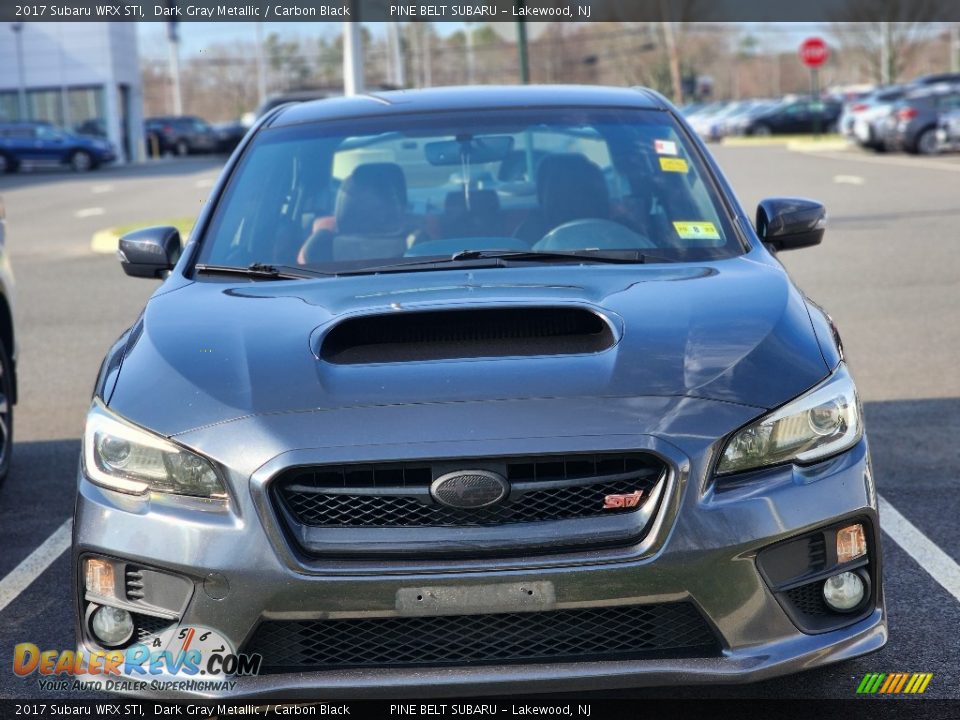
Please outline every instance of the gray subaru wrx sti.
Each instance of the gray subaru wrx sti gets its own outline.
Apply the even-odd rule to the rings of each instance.
[[[753,225],[712,159],[669,102],[651,91],[601,88],[527,87],[452,89],[380,94],[283,106],[262,117],[230,159],[185,248],[173,228],[148,228],[121,239],[120,256],[127,275],[164,279],[139,318],[108,352],[96,384],[80,465],[74,551],[79,646],[85,651],[185,648],[198,628],[224,652],[259,656],[256,673],[237,673],[227,693],[289,697],[509,692],[660,684],[752,681],[877,651],[886,640],[876,499],[860,404],[832,321],[794,286],[773,253],[821,242],[825,210],[813,201],[785,198],[762,201]],[[204,686],[170,686],[165,691],[204,693]]]

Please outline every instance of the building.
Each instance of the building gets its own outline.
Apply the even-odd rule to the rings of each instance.
[[[25,22],[0,24],[0,120],[44,120],[71,130],[82,127],[84,132],[105,134],[118,149],[121,160],[138,161],[144,155],[141,81],[136,27],[134,23],[108,22]]]

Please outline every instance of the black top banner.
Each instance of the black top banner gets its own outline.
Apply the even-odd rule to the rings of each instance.
[[[898,2],[891,0],[665,0],[478,0],[471,2],[444,0],[405,2],[398,0],[51,0],[0,0],[0,21],[163,21],[242,22],[253,21],[286,22],[394,21],[407,22],[516,22],[521,21],[618,22],[641,21],[708,22],[778,21],[783,22],[960,22],[960,3],[955,0],[925,0],[921,2]]]

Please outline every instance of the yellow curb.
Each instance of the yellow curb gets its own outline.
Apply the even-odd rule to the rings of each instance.
[[[847,150],[850,146],[848,141],[844,140],[827,140],[825,141],[792,141],[787,144],[787,149],[791,151],[800,152],[830,152]]]
[[[811,135],[774,135],[772,136],[736,136],[726,137],[721,140],[721,145],[728,146],[753,146],[788,145],[798,142],[805,142],[816,145],[839,142],[846,144],[846,140],[832,135],[826,135],[815,141]]]
[[[107,254],[114,254],[118,249],[119,235],[111,228],[95,232],[91,240],[91,249],[94,253]]]

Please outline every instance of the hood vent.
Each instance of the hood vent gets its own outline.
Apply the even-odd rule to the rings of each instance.
[[[613,346],[617,342],[610,324],[597,314],[586,309],[573,307],[526,307],[408,312],[350,318],[336,325],[323,339],[319,354],[320,358],[334,364],[362,364],[404,362],[445,359],[597,353]]]

